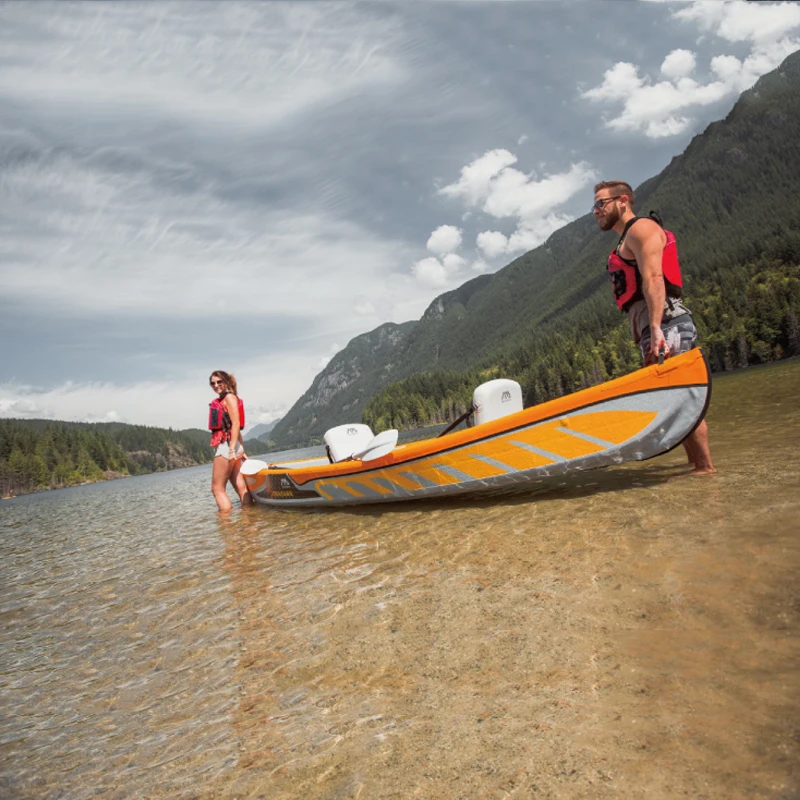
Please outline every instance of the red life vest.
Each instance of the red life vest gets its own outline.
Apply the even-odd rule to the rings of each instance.
[[[208,429],[212,431],[230,431],[232,427],[232,422],[223,399],[227,396],[228,392],[225,392],[214,400],[209,405],[209,412]],[[245,423],[245,414],[244,405],[242,399],[237,396],[240,425],[240,430],[244,431]]]
[[[608,258],[607,269],[612,282],[615,301],[621,311],[626,312],[633,303],[643,298],[641,273],[635,260],[623,259],[618,252],[629,229],[637,220],[646,218],[637,216],[628,221],[617,245]],[[682,293],[682,278],[679,265],[676,240],[674,233],[664,230],[667,239],[662,256],[662,270],[667,297],[679,299]],[[661,220],[655,212],[651,211],[649,217],[663,227]]]

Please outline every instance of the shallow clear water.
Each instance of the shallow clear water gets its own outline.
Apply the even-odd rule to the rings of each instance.
[[[682,453],[585,475],[550,493],[328,512],[293,512],[251,507],[220,518],[210,493],[209,466],[29,496],[0,503],[0,798],[202,798],[741,797],[790,798],[800,792],[800,642],[800,524],[800,360],[716,378],[709,419],[716,477],[687,477]]]

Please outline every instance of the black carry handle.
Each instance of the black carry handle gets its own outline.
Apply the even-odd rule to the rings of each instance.
[[[474,413],[476,407],[470,407],[467,411],[458,418],[449,426],[443,431],[439,434],[437,438],[440,438],[448,433]]]
[[[663,365],[665,358],[666,351],[665,350],[665,346],[664,348],[663,344],[659,350],[658,357],[658,363],[659,365]]]

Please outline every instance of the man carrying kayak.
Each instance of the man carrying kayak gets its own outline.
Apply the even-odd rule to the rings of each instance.
[[[665,230],[656,216],[640,217],[634,213],[634,193],[629,184],[621,181],[604,181],[596,185],[593,212],[602,231],[614,230],[621,237],[608,259],[608,271],[613,284],[615,300],[620,309],[628,314],[634,339],[640,348],[645,365],[655,364],[662,353],[667,358],[689,350],[696,346],[697,332],[689,309],[680,301],[682,284],[674,234]],[[707,424],[704,419],[683,443],[695,474],[704,475],[716,472],[710,456]]]

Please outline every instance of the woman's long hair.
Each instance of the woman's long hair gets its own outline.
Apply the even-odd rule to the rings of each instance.
[[[232,373],[228,373],[220,370],[216,370],[209,376],[209,381],[213,378],[217,378],[223,380],[228,390],[237,396],[238,396],[236,379]]]

